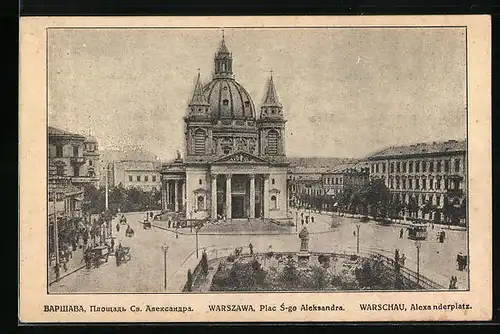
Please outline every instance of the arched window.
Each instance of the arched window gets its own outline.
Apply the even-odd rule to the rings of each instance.
[[[273,155],[276,155],[278,152],[278,136],[279,138],[278,132],[274,130],[270,130],[267,135],[267,150],[266,148],[267,154]]]
[[[201,154],[199,155],[205,154],[206,150],[206,134],[204,130],[200,129],[199,129],[195,131],[194,136],[194,153],[197,154]]]
[[[205,199],[204,201],[204,196],[201,196],[201,195],[197,197],[197,211],[201,211],[206,209],[204,207]]]
[[[271,210],[276,210],[278,209],[277,204],[277,199],[275,195],[271,196]]]

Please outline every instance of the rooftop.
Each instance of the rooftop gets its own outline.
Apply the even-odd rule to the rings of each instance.
[[[76,138],[85,140],[86,138],[83,136],[79,134],[74,133],[64,130],[49,126],[48,129],[48,135],[50,136],[69,137],[76,137]]]
[[[427,143],[421,143],[409,145],[401,146],[392,146],[381,151],[367,158],[370,160],[396,156],[422,155],[442,153],[455,152],[465,152],[467,148],[466,141],[450,140],[446,141]]]

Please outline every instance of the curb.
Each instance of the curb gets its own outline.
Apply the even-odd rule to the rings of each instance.
[[[267,235],[265,236],[274,235],[295,235],[300,232],[283,232],[267,233],[263,233],[259,232],[253,233],[246,232],[242,233],[235,233],[227,232],[229,233],[221,232],[206,232],[202,233],[198,233],[198,235],[226,235],[231,236],[254,235]],[[178,233],[180,235],[196,235],[196,233],[187,232],[183,232],[174,230],[152,223],[151,225],[156,228],[174,233]],[[336,230],[326,230],[328,231],[314,232],[310,232],[310,234],[321,234],[332,233]],[[140,224],[144,224],[143,222],[139,222]]]
[[[66,273],[63,275],[59,277],[59,279],[54,280],[51,282],[49,282],[49,286],[53,284],[54,283],[61,281],[64,278],[86,267],[84,266],[86,265],[82,265],[71,271]]]

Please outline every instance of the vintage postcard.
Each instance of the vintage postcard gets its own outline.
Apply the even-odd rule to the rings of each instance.
[[[492,291],[491,245],[490,56],[490,20],[489,16],[285,17],[22,17],[20,24],[20,245],[19,322],[77,322],[408,321],[490,320]]]

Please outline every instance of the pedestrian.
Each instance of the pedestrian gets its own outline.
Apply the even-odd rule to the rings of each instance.
[[[406,257],[404,253],[403,253],[401,257],[401,265],[404,266],[405,264]]]
[[[311,216],[311,223],[314,223],[314,216]]]
[[[167,224],[168,228],[171,228],[171,224],[172,224],[171,220],[169,219]]]
[[[178,239],[179,235],[178,229],[178,225],[176,225],[175,231],[176,235],[176,239]]]
[[[401,228],[400,231],[400,236],[399,236],[401,240],[403,238],[404,232],[403,228]]]
[[[394,259],[395,263],[399,263],[399,258],[400,258],[399,254],[399,250],[397,249],[395,249]]]
[[[353,232],[353,236],[356,236],[356,231],[354,230]]]
[[[59,264],[56,264],[54,268],[56,279],[57,282],[60,278],[60,269]]]
[[[301,223],[303,227],[304,224],[304,219],[301,219]]]
[[[63,268],[66,273],[68,270],[67,263],[68,261],[66,257],[65,256],[62,260]]]
[[[253,246],[251,242],[249,245],[250,255],[253,255]]]
[[[111,251],[113,251],[115,242],[114,243],[114,238],[111,238]]]
[[[120,227],[120,223],[117,223],[116,225],[116,229],[117,233],[119,233]]]

